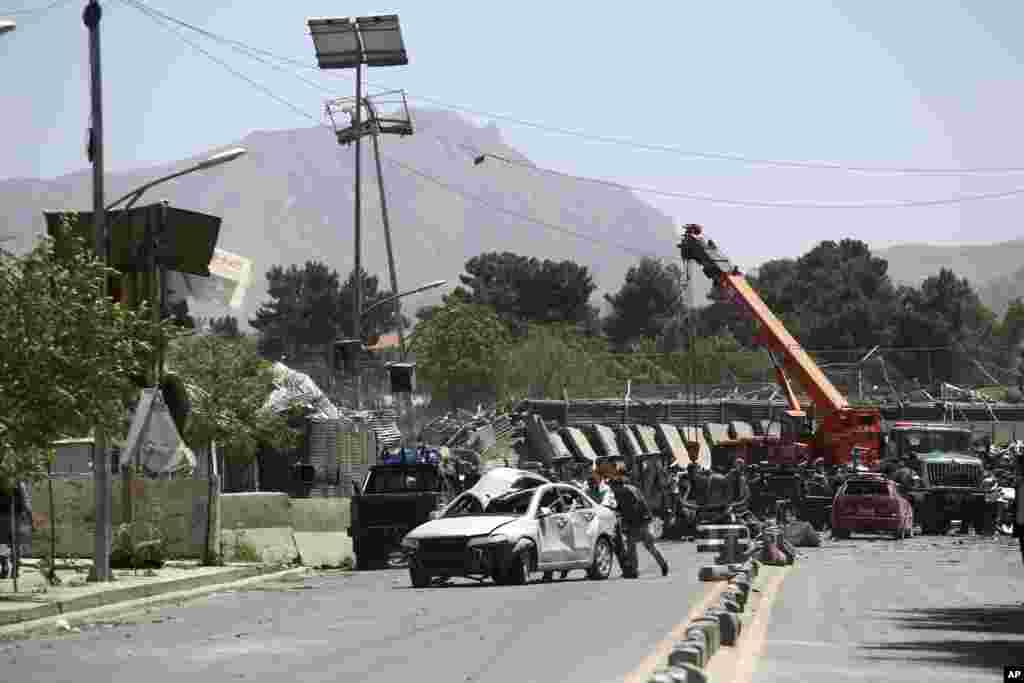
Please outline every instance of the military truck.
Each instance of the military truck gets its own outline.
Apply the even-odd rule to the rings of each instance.
[[[945,534],[955,519],[973,525],[981,533],[989,533],[986,497],[984,463],[972,453],[972,431],[965,427],[942,423],[896,422],[890,425],[886,439],[883,472],[889,467],[891,476],[908,455],[910,467],[916,474],[913,481],[898,481],[913,504],[915,520],[920,523],[923,534]]]
[[[431,519],[431,514],[446,505],[461,489],[459,477],[453,468],[442,462],[440,449],[420,447],[416,448],[393,448],[382,454],[379,463],[372,466],[361,483],[353,479],[353,495],[350,502],[350,523],[348,534],[353,540],[353,548],[357,569],[364,570],[400,563],[403,556],[400,543],[406,532]]]

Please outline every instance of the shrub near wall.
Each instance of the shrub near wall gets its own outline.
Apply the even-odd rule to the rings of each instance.
[[[166,541],[169,558],[197,558],[201,556],[205,535],[207,481],[198,479],[166,480],[137,479],[132,481],[132,499],[136,520],[150,522],[158,528]],[[59,558],[92,558],[94,548],[95,518],[94,480],[84,477],[73,479],[57,479],[52,482],[54,491],[54,511],[50,511],[48,482],[44,481],[32,486],[32,501],[34,524],[31,553],[33,557],[47,556],[50,546],[50,515],[54,515],[56,526],[56,553]],[[116,478],[113,485],[112,520],[114,528],[125,521],[124,486],[122,480]]]

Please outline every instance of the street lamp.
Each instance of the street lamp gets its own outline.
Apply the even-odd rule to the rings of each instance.
[[[126,200],[131,200],[124,208],[122,214],[124,216],[145,192],[155,186],[180,176],[207,169],[230,162],[246,154],[246,148],[235,147],[212,156],[205,160],[183,170],[172,173],[148,182],[126,194],[105,207],[105,211],[111,210]]]
[[[427,283],[416,288],[399,293],[378,301],[363,310],[361,315],[364,317],[372,311],[379,307],[400,299],[406,296],[418,293],[439,287],[447,284],[447,280],[439,280]],[[401,320],[398,325],[402,325]]]
[[[409,64],[397,14],[354,18],[311,18],[307,22],[313,40],[319,67],[323,69],[356,69],[354,127],[357,132],[361,129],[362,91],[362,66],[399,66]],[[361,135],[355,138],[354,260],[355,288],[353,302],[354,339],[361,338],[362,279],[361,272]],[[356,407],[360,409],[361,393],[358,375],[356,381]]]
[[[13,31],[16,27],[16,22],[12,20],[0,20],[0,34],[7,33]]]

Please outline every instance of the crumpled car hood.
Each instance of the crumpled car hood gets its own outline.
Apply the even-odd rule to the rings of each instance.
[[[405,538],[420,539],[459,536],[478,536],[490,534],[502,526],[520,518],[516,516],[494,515],[468,515],[428,521],[409,532]]]

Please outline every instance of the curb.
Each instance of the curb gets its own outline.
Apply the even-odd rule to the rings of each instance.
[[[729,581],[728,585],[718,598],[717,603],[709,607],[686,628],[684,639],[675,643],[668,657],[667,666],[660,669],[649,677],[649,683],[696,682],[706,683],[708,679],[706,668],[713,655],[723,646],[735,646],[743,630],[742,615],[746,607],[753,583],[757,576],[760,564],[756,559],[749,559],[741,564],[728,566],[718,565],[701,569],[716,578],[710,580]]]
[[[160,602],[199,596],[233,586],[239,586],[275,578],[283,578],[290,575],[308,573],[308,568],[303,567],[284,569],[255,566],[251,567],[240,567],[229,572],[182,578],[164,582],[139,585],[92,594],[0,614],[0,636],[46,625],[62,616],[72,614],[84,615],[135,607],[142,607]]]

